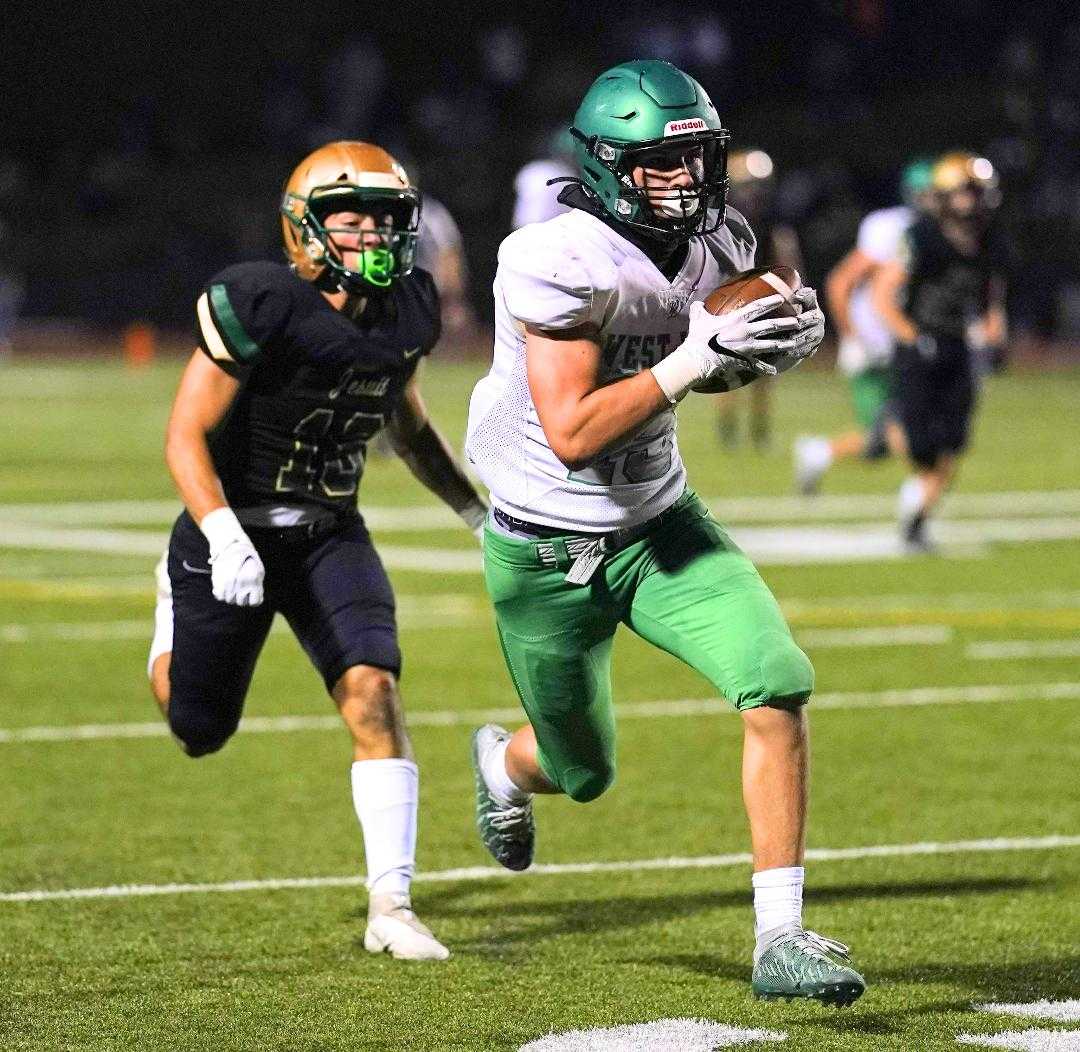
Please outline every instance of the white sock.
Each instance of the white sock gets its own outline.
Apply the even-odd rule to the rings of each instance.
[[[802,441],[800,448],[800,454],[804,462],[809,469],[819,472],[824,472],[832,464],[833,456],[831,444],[828,439],[820,436],[810,436]]]
[[[918,476],[913,476],[906,479],[900,487],[897,506],[898,516],[901,521],[907,521],[913,518],[923,510],[924,496],[922,481]]]
[[[168,571],[164,564],[167,553],[162,556],[154,571],[158,584],[158,600],[153,606],[153,637],[150,641],[150,655],[146,663],[147,678],[153,677],[153,663],[165,653],[173,653],[173,594],[168,582]]]
[[[753,874],[752,883],[754,891],[755,935],[759,936],[763,933],[789,923],[802,924],[802,896],[804,880],[804,868],[800,866],[768,869]]]
[[[531,795],[517,786],[511,779],[507,772],[505,758],[509,740],[499,743],[488,752],[482,765],[484,779],[493,797],[501,804],[513,806],[519,805],[527,801]]]
[[[418,795],[418,769],[413,761],[397,758],[356,761],[351,766],[351,782],[354,807],[362,829],[367,875],[366,886],[370,895],[392,893],[408,894],[415,865]]]

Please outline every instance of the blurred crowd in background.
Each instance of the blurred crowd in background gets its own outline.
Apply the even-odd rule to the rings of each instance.
[[[1035,340],[1080,341],[1080,15],[1070,4],[1033,2],[1018,9],[976,0],[911,5],[885,0],[815,0],[803,5],[600,1],[582,4],[454,5],[342,3],[284,8],[271,5],[87,5],[78,10],[39,5],[7,36],[4,63],[18,87],[0,128],[0,338],[18,314],[28,326],[41,319],[74,318],[109,329],[144,320],[163,329],[187,330],[197,289],[216,269],[242,258],[281,258],[277,202],[284,179],[307,151],[334,138],[375,140],[400,158],[424,193],[444,205],[429,211],[444,240],[461,231],[463,294],[457,321],[487,320],[497,247],[513,223],[515,179],[525,164],[546,157],[558,170],[560,139],[583,92],[600,70],[632,57],[664,57],[695,75],[709,91],[738,148],[763,148],[775,161],[774,219],[797,230],[810,283],[820,285],[827,270],[851,245],[862,214],[897,200],[896,175],[907,160],[960,147],[984,153],[1001,173],[1004,201],[999,217],[1011,244],[1009,306],[1012,331]]]

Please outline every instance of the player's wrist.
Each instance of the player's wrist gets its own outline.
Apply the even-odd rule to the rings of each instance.
[[[716,357],[706,348],[688,340],[681,344],[671,353],[651,368],[654,380],[672,405],[677,404],[690,390],[693,385],[708,377],[710,370],[709,357]]]
[[[469,529],[478,537],[482,536],[483,526],[487,519],[488,509],[481,499],[476,498],[456,512]]]
[[[231,544],[241,541],[250,544],[250,540],[232,509],[226,505],[207,513],[200,521],[199,526],[209,545],[211,560]]]

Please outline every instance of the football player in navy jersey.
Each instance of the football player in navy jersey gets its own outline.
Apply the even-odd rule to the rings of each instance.
[[[166,460],[184,504],[159,571],[159,596],[149,670],[153,692],[179,745],[193,758],[219,751],[236,730],[254,667],[276,612],[282,613],[326,684],[353,739],[352,796],[364,839],[370,907],[364,947],[409,959],[445,959],[450,953],[411,912],[410,889],[415,853],[418,775],[400,706],[397,683],[401,667],[392,588],[355,504],[368,442],[385,426],[395,447],[417,478],[456,511],[473,531],[480,531],[487,510],[427,414],[415,372],[439,338],[439,302],[430,274],[413,266],[421,200],[400,165],[379,146],[337,141],[314,152],[299,165],[285,186],[281,209],[287,265],[255,261],[229,267],[211,280],[197,301],[198,345],[181,379],[167,429]]]
[[[898,256],[876,271],[870,292],[874,307],[896,339],[893,399],[915,473],[904,482],[897,497],[901,545],[912,554],[934,550],[925,525],[950,485],[968,443],[971,418],[976,406],[979,382],[978,357],[988,349],[1004,347],[1007,332],[1004,269],[1008,248],[992,222],[1001,197],[997,173],[988,159],[958,150],[937,159],[930,172],[931,208],[906,231]]]

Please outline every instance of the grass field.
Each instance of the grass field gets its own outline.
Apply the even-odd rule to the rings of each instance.
[[[165,736],[147,691],[144,668],[152,604],[150,571],[176,503],[159,454],[177,363],[131,373],[111,364],[8,365],[0,374],[0,1050],[514,1050],[549,1033],[691,1017],[787,1037],[775,1047],[794,1050],[957,1049],[957,1037],[1043,1029],[1053,1036],[1015,1048],[1080,1049],[1080,1026],[973,1011],[973,1004],[1080,999],[1080,457],[1077,452],[1080,371],[1005,375],[989,382],[972,452],[942,526],[943,556],[898,560],[892,550],[891,504],[902,466],[837,468],[817,503],[790,498],[789,444],[798,431],[836,430],[848,420],[842,384],[825,370],[794,373],[774,389],[777,438],[772,452],[719,452],[706,398],[691,399],[680,413],[681,442],[694,484],[760,564],[818,672],[810,846],[826,856],[809,862],[805,917],[811,927],[849,943],[871,986],[857,1006],[837,1014],[813,1004],[757,1004],[748,993],[751,922],[747,841],[739,793],[740,727],[695,673],[626,634],[616,643],[615,688],[621,706],[618,783],[586,808],[555,798],[538,802],[540,871],[515,878],[493,870],[473,831],[469,733],[487,709],[515,709],[467,532],[445,520],[396,461],[371,459],[361,493],[399,594],[406,667],[402,686],[422,776],[417,910],[455,954],[447,964],[408,965],[364,953],[361,842],[348,791],[349,742],[292,636],[271,635],[247,703],[250,722],[221,753],[193,763]],[[432,366],[426,384],[434,414],[459,445],[475,366]],[[543,1045],[552,1049],[613,1047],[595,1036]],[[72,898],[33,893],[112,887],[120,893]],[[634,1045],[703,1051],[717,1042]],[[622,867],[562,869],[568,863],[624,863]]]

